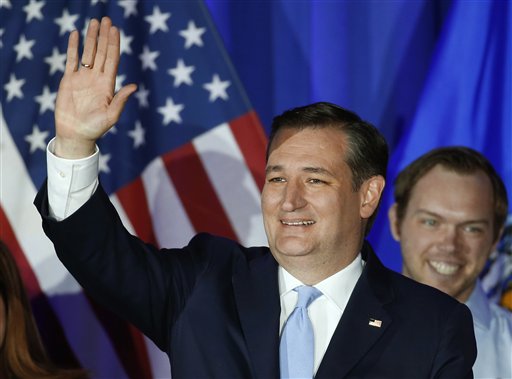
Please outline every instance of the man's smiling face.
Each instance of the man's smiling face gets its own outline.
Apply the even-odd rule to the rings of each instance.
[[[414,186],[402,220],[396,220],[396,214],[394,209],[389,210],[393,236],[400,242],[403,259],[403,273],[411,278],[439,289],[463,302],[469,297],[489,255],[495,247],[494,234],[493,194],[490,179],[481,171],[465,175],[449,171],[438,164],[420,179]]]
[[[329,127],[309,128],[301,130],[287,128],[280,130],[272,143],[266,169],[266,180],[262,195],[262,208],[265,228],[270,248],[277,261],[285,268],[295,265],[308,265],[312,268],[339,266],[336,271],[352,261],[357,253],[363,231],[360,210],[363,201],[361,193],[353,190],[351,170],[344,160],[347,148],[345,135],[339,130]],[[348,250],[352,256],[345,256]]]

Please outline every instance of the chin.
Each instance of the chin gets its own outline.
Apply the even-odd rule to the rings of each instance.
[[[290,250],[280,250],[278,251],[281,256],[292,257],[301,257],[309,255],[307,254],[309,253],[304,251]]]
[[[454,289],[449,286],[444,285],[444,283],[440,283],[435,281],[430,281],[432,282],[427,282],[426,284],[431,286],[453,297],[454,297],[455,292]]]
[[[288,233],[278,233],[273,240],[273,246],[276,252],[277,253],[284,256],[304,256],[310,254],[315,248],[315,241],[307,236],[303,235],[292,235]]]
[[[286,243],[276,244],[276,250],[280,255],[293,257],[294,256],[303,256],[308,255],[310,250],[305,248],[304,244],[298,243],[291,243],[290,242]]]

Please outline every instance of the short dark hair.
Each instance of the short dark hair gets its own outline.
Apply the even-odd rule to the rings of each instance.
[[[406,211],[413,190],[416,183],[431,170],[436,166],[439,165],[448,170],[463,175],[467,175],[472,174],[478,171],[482,171],[489,179],[493,190],[494,214],[494,240],[496,241],[499,237],[499,232],[503,226],[506,220],[508,209],[508,200],[506,188],[501,178],[496,172],[493,166],[484,155],[473,149],[461,146],[448,146],[434,149],[421,156],[411,163],[400,172],[394,182],[394,197],[396,204],[396,211],[398,223],[402,221]]]
[[[319,102],[312,104],[288,110],[274,118],[267,148],[266,159],[268,160],[272,144],[276,136],[281,129],[293,129],[302,130],[308,128],[321,128],[330,127],[339,130],[347,136],[347,153],[344,159],[351,171],[352,177],[352,190],[358,191],[363,182],[371,177],[379,175],[386,178],[388,158],[388,147],[385,138],[373,125],[363,120],[356,113],[331,103]],[[377,209],[368,220],[366,231],[367,236],[377,214]]]

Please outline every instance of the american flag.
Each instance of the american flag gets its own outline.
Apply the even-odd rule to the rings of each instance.
[[[157,246],[183,246],[197,231],[205,231],[229,237],[247,245],[266,244],[259,206],[259,193],[263,183],[266,136],[245,94],[204,4],[196,1],[78,0],[0,0],[1,108],[1,181],[0,236],[12,250],[21,270],[43,338],[52,357],[60,364],[75,364],[86,368],[97,378],[161,378],[170,376],[168,359],[148,340],[131,326],[95,304],[83,291],[57,259],[52,246],[42,232],[41,222],[32,202],[46,175],[45,148],[54,133],[53,112],[58,85],[65,66],[68,33],[77,28],[83,38],[89,19],[109,16],[121,32],[121,60],[116,84],[117,88],[132,82],[138,84],[138,90],[129,101],[118,124],[100,140],[100,179],[130,231]]]

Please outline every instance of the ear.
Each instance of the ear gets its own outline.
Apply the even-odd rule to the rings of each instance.
[[[503,236],[503,235],[505,228],[505,224],[500,230],[498,234],[497,235],[496,241],[494,242],[489,254],[489,257],[492,253],[492,252],[496,250],[500,241]]]
[[[363,183],[361,187],[361,195],[360,216],[364,219],[370,218],[377,208],[385,185],[385,180],[382,176],[378,175],[370,178]]]
[[[396,241],[400,241],[400,230],[398,222],[397,213],[397,204],[395,203],[389,208],[388,212],[388,216],[391,234]]]

